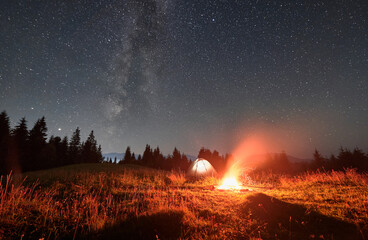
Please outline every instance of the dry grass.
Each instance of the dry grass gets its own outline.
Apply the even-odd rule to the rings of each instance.
[[[280,184],[271,190],[264,192],[273,197],[293,203],[302,204],[313,210],[321,213],[325,215],[334,217],[358,225],[367,231],[366,226],[368,222],[368,175],[364,174],[358,174],[354,169],[349,169],[344,172],[339,171],[325,172],[307,173],[293,178],[287,177],[280,177]]]
[[[25,176],[7,176],[2,178],[0,189],[0,239],[45,239],[121,239],[152,239],[156,238],[165,239],[264,239],[312,238],[323,235],[325,239],[338,239],[339,229],[329,228],[320,228],[317,222],[339,226],[354,239],[367,234],[368,214],[368,187],[367,176],[359,174],[353,171],[325,173],[310,173],[295,177],[272,176],[272,182],[266,176],[253,180],[248,178],[244,180],[246,184],[252,184],[253,191],[244,192],[218,191],[212,188],[220,181],[215,178],[208,178],[195,181],[188,181],[183,173],[167,172],[132,166],[119,166],[107,164],[91,164],[71,166],[55,169],[30,173]],[[355,236],[350,223],[359,226],[360,233]]]

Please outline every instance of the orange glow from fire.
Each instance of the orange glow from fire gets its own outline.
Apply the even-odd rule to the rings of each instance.
[[[251,136],[242,141],[234,150],[232,153],[232,157],[228,163],[227,170],[222,180],[222,184],[216,188],[223,190],[240,190],[245,188],[238,180],[241,174],[246,172],[246,169],[253,168],[257,163],[253,160],[248,159],[259,154],[266,154],[265,147],[265,143],[264,139],[260,136]]]

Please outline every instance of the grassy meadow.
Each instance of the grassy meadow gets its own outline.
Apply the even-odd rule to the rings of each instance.
[[[213,187],[219,184],[220,179],[210,177],[198,180],[187,179],[184,173],[160,171],[131,165],[106,164],[73,165],[55,169],[27,173],[23,175],[14,175],[2,176],[0,190],[0,239],[368,239],[368,175],[349,170],[342,172],[325,172],[307,173],[294,177],[275,175],[271,173],[246,176],[241,177],[242,183],[250,189],[246,191],[220,191]]]

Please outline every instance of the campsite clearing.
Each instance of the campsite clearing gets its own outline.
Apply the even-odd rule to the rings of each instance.
[[[248,179],[243,181],[252,191],[220,191],[212,187],[219,184],[219,179],[209,177],[198,180],[187,180],[184,173],[167,172],[127,165],[100,164],[70,166],[44,171],[32,172],[24,176],[13,176],[8,179],[3,178],[0,193],[0,239],[12,239],[16,238],[31,239],[52,239],[56,238],[71,239],[75,236],[79,239],[150,239],[154,238],[165,239],[257,239],[320,239],[360,239],[367,236],[368,216],[368,197],[367,176],[358,174],[353,171],[342,172],[306,174],[295,178],[269,176],[256,182]]]

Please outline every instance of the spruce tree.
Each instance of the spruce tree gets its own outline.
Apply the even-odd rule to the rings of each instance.
[[[95,139],[94,133],[92,130],[82,148],[82,162],[87,163],[96,163],[100,162],[99,154],[98,153],[97,142]]]
[[[10,122],[6,112],[4,111],[0,113],[0,174],[4,174],[7,172],[6,169],[6,159],[8,155],[9,148],[10,132]]]
[[[34,126],[31,130],[29,134],[30,154],[31,165],[30,166],[31,170],[36,170],[46,168],[48,164],[47,161],[47,156],[45,150],[46,146],[47,132],[45,117],[40,118],[42,119],[38,119]]]
[[[165,163],[164,157],[161,152],[158,146],[157,146],[155,150],[154,148],[153,155],[153,167],[156,168],[160,169],[164,169],[166,168]]]
[[[181,154],[179,150],[175,147],[172,154],[171,164],[170,164],[171,169],[178,169],[180,165],[181,159]]]
[[[142,158],[142,164],[146,166],[152,166],[152,162],[153,156],[152,150],[150,146],[150,145],[147,144],[144,152]]]
[[[99,145],[97,149],[96,157],[97,161],[97,162],[102,163],[104,161],[104,157],[103,157],[101,145]]]
[[[82,162],[81,161],[81,150],[82,148],[81,143],[80,130],[78,126],[77,129],[73,132],[69,145],[69,159],[68,164],[73,164]]]
[[[131,163],[132,158],[131,149],[130,151],[130,147],[129,145],[126,149],[123,161],[121,162],[127,164]]]
[[[13,162],[18,161],[22,171],[28,171],[32,169],[33,164],[30,158],[29,134],[29,132],[27,128],[27,122],[25,118],[22,118],[19,123],[15,127],[12,133],[12,152],[11,156]]]
[[[60,165],[63,166],[67,164],[68,164],[68,138],[65,136],[62,140],[60,144]]]
[[[315,170],[316,170],[323,167],[324,165],[324,159],[317,149],[315,149],[315,151],[313,155],[314,159],[312,163],[312,169]]]
[[[186,155],[183,153],[181,157],[181,161],[180,168],[182,171],[186,171],[189,167],[190,166],[190,162]]]

